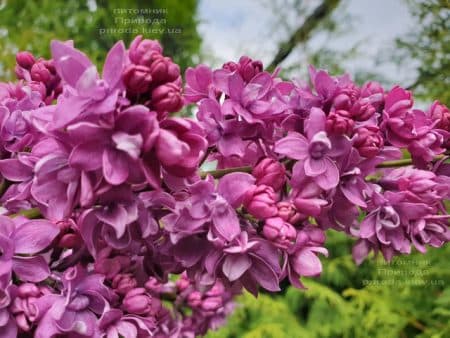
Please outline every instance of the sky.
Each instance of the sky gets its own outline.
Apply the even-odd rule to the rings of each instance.
[[[268,64],[276,53],[278,44],[288,36],[289,28],[285,28],[277,21],[278,16],[274,10],[263,5],[271,4],[270,0],[201,0],[199,8],[200,25],[199,30],[203,38],[205,51],[208,56],[208,61],[218,66],[229,60],[237,60],[240,55],[247,54]],[[351,73],[358,69],[368,69],[373,70],[389,78],[393,75],[403,81],[413,78],[410,65],[398,68],[388,61],[390,57],[384,57],[384,62],[376,63],[377,59],[383,58],[396,37],[407,34],[414,23],[404,0],[343,0],[333,15],[337,16],[344,27],[341,35],[332,39],[328,36],[324,35],[315,36],[309,44],[308,48],[318,48],[323,45],[327,45],[339,51],[344,51],[359,43],[361,55],[345,63],[345,68]],[[290,31],[302,22],[298,14],[293,11],[287,11],[285,22],[291,26]],[[283,65],[287,65],[301,55],[301,47],[291,54]],[[303,0],[310,8],[314,8],[321,1],[315,0]],[[284,1],[291,2],[293,0],[272,0],[281,5]],[[352,27],[345,28],[347,22],[351,22]],[[347,20],[346,15],[352,20]]]

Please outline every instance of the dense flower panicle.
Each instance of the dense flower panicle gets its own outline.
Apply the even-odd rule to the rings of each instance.
[[[163,55],[163,50],[158,41],[142,39],[142,36],[137,36],[131,44],[128,53],[128,58],[127,65],[122,75],[122,78],[129,98],[142,103],[157,112],[160,120],[166,117],[168,113],[177,112],[183,107],[184,103],[181,95],[180,76],[180,67],[169,58]]]
[[[334,77],[323,70],[309,69],[311,84],[282,80],[277,73],[266,72],[261,62],[245,56],[216,70],[202,64],[186,70],[183,82],[179,66],[165,54],[159,42],[137,36],[127,50],[122,41],[115,44],[106,57],[101,74],[85,54],[75,48],[72,41],[51,43],[52,59],[46,60],[22,51],[16,55],[17,83],[0,83],[0,182],[2,186],[0,225],[0,337],[32,336],[37,337],[195,337],[223,325],[234,307],[233,298],[244,289],[255,295],[262,289],[275,293],[285,281],[304,289],[303,278],[318,276],[322,270],[321,257],[329,254],[325,246],[325,230],[341,231],[356,240],[352,252],[358,265],[372,252],[382,254],[386,260],[414,249],[424,253],[428,247],[441,247],[450,241],[449,216],[444,203],[450,199],[450,114],[448,108],[436,100],[426,111],[415,109],[412,93],[398,86],[386,91],[378,82],[367,82],[359,88],[348,75]],[[175,116],[187,104],[193,104],[196,119]],[[218,169],[206,174],[200,170],[214,166]],[[406,163],[404,168],[386,168]],[[409,153],[411,159],[398,160]]]

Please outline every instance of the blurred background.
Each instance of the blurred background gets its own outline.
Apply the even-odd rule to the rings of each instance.
[[[74,40],[76,46],[88,54],[101,68],[101,61],[115,41],[122,39],[128,44],[137,34],[162,41],[165,51],[184,69],[200,62],[217,67],[244,54],[262,61],[271,70],[282,66],[281,76],[307,80],[307,65],[328,69],[334,75],[348,71],[358,83],[376,79],[387,88],[399,84],[414,91],[418,107],[426,107],[435,98],[450,106],[450,2],[446,0],[172,0],[139,0],[133,1],[107,0],[0,0],[0,80],[14,80],[15,53],[20,50],[28,50],[39,56],[49,57],[50,39]],[[216,338],[335,337],[450,337],[450,246],[430,251],[425,255],[416,254],[395,259],[389,265],[374,257],[357,268],[351,257],[351,240],[336,233],[328,233],[327,245],[331,255],[323,260],[323,275],[318,279],[304,281],[307,292],[287,287],[278,295],[261,294],[257,300],[248,295],[241,296],[235,312],[226,326],[207,336]]]

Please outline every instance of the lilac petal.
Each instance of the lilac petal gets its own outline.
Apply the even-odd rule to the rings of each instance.
[[[326,116],[324,112],[319,108],[315,107],[313,107],[307,120],[306,119],[305,129],[308,139],[312,139],[314,135],[325,130],[325,126]]]
[[[207,252],[207,248],[204,245],[204,240],[199,238],[195,236],[191,236],[179,241],[174,249],[174,253],[178,261],[186,268],[191,267],[197,263]]]
[[[73,317],[71,311],[65,311],[61,319],[57,321],[57,325],[64,331],[69,332],[74,332],[79,334],[85,336],[93,337],[94,335],[97,318],[93,313],[89,311],[85,311],[73,312]]]
[[[15,182],[19,182],[27,180],[32,177],[32,168],[23,164],[19,160],[15,159],[5,159],[0,161],[0,172],[2,176],[11,181]]]
[[[169,165],[174,165],[178,163],[180,158],[186,157],[189,153],[189,148],[188,144],[179,139],[175,134],[169,131],[162,129],[159,136],[157,143],[157,154],[162,163]]]
[[[78,81],[76,87],[78,94],[83,97],[88,98],[102,99],[105,94],[105,88],[97,86],[98,74],[96,67],[93,64],[91,67],[87,68]]]
[[[212,214],[212,220],[214,225],[214,229],[222,236],[227,240],[231,240],[237,236],[240,232],[240,227],[239,220],[234,209],[224,200],[214,204],[214,208]]]
[[[32,185],[30,190],[31,194],[37,201],[47,207],[51,203],[57,202],[59,198],[61,203],[66,203],[64,196],[66,192],[66,185],[59,182],[52,181],[51,179],[47,179],[43,182],[39,182],[35,179]]]
[[[304,199],[302,198],[297,198],[294,200],[294,204],[299,212],[309,216],[317,217],[320,215],[321,211],[321,207],[327,204],[327,201],[317,198]]]
[[[53,116],[53,122],[50,126],[52,130],[57,129],[63,127],[73,120],[85,109],[88,102],[87,100],[73,95],[60,95],[58,98],[58,105],[56,106],[56,110]]]
[[[99,96],[97,99],[98,100],[96,103],[89,106],[89,109],[98,115],[100,114],[104,114],[112,112],[115,109],[119,94],[119,89],[116,89],[110,93],[105,97],[103,96],[107,94],[105,93],[100,92],[95,94]]]
[[[238,279],[249,269],[252,264],[251,259],[245,254],[236,255],[228,255],[225,259],[222,268],[224,275],[232,282]]]
[[[131,135],[127,133],[121,132],[117,132],[112,135],[112,139],[115,144],[115,148],[124,152],[128,154],[131,158],[135,159],[139,158],[140,153],[143,142],[142,134],[137,134]]]
[[[404,218],[409,220],[412,219],[418,219],[422,218],[428,214],[429,214],[431,210],[429,206],[423,203],[413,203],[404,202],[396,204],[396,208],[397,212]]]
[[[121,205],[115,205],[117,206],[110,207],[97,213],[97,216],[99,220],[110,225],[115,229],[117,238],[122,237],[125,233],[128,222],[128,214],[126,209]]]
[[[44,338],[53,337],[59,334],[60,334],[60,330],[57,328],[53,318],[52,317],[50,313],[48,313],[40,320],[35,332],[34,335],[35,338]],[[10,338],[12,337],[7,337]]]
[[[103,154],[102,158],[103,166],[103,173],[105,178],[107,182],[113,185],[117,185],[121,184],[127,180],[129,173],[128,162],[125,154],[111,149],[107,149]]]
[[[92,65],[89,59],[86,55],[70,46],[60,41],[52,41],[51,44],[52,57],[55,62],[55,66],[61,78],[71,86],[75,88],[77,82],[86,69]]]
[[[243,197],[247,191],[255,182],[255,178],[251,175],[246,173],[239,173],[231,173],[226,175],[221,178],[218,184],[217,190],[220,195],[225,198],[228,202],[233,208],[237,208],[242,202]]]
[[[289,281],[291,284],[293,286],[299,289],[306,289],[306,287],[301,283],[300,279],[300,275],[299,275],[294,271],[290,268],[288,268],[288,275]]]
[[[118,238],[116,235],[116,231],[113,227],[106,225],[102,227],[101,228],[101,235],[105,240],[112,248],[120,250],[125,248],[128,247],[131,241],[130,232],[128,228],[127,228],[122,237]]]
[[[110,88],[114,88],[121,78],[122,74],[122,70],[124,65],[125,59],[125,47],[123,41],[119,41],[112,47],[107,56],[105,62],[103,69],[102,75],[103,79],[107,82]]]
[[[318,159],[313,159],[309,156],[305,161],[304,168],[305,170],[305,174],[308,176],[314,177],[324,173],[327,169],[327,160],[326,158]]]
[[[10,301],[10,296],[7,294],[9,293],[3,294],[2,292],[2,309],[0,309],[0,326],[2,329],[4,325],[5,326],[11,318],[9,312],[3,306],[4,303],[8,304]],[[4,297],[6,298],[3,298]]]
[[[249,272],[254,279],[264,288],[269,291],[275,292],[280,291],[279,282],[278,276],[273,269],[262,260],[256,256],[251,258],[254,260],[252,266]]]
[[[255,297],[259,296],[258,295],[258,285],[257,283],[250,273],[246,273],[241,277],[239,281],[247,291],[253,295]]]
[[[318,94],[324,99],[330,99],[335,92],[337,88],[337,86],[336,82],[326,71],[320,70],[315,74],[314,81],[315,87]]]
[[[226,157],[232,156],[234,155],[239,157],[243,157],[245,153],[245,148],[246,144],[242,141],[242,138],[237,135],[224,135],[218,140],[217,145],[218,149],[221,154]]]
[[[388,246],[382,246],[381,249],[384,259],[388,262],[390,262],[392,259],[394,255],[394,251],[392,247]]]
[[[229,95],[229,79],[232,73],[228,71],[223,69],[218,69],[220,70],[215,70],[213,73],[213,83],[214,87],[215,87],[226,94]]]
[[[5,239],[5,240],[9,240],[10,235],[12,234],[15,228],[15,224],[13,220],[7,216],[1,215],[0,216],[0,225],[1,223],[0,230],[0,235],[3,235]]]
[[[190,67],[186,70],[185,75],[187,86],[186,86],[184,95],[189,102],[196,102],[201,99],[208,97],[208,88],[211,83],[212,79],[212,70],[208,67],[202,64],[196,67],[195,69]]]
[[[64,95],[64,93],[58,97],[58,101],[55,112],[53,115],[53,122],[51,126],[51,130],[57,129],[63,127],[76,118],[86,107],[88,103],[87,99],[83,99],[79,97],[72,95]]]
[[[352,253],[353,258],[358,266],[359,265],[364,261],[364,260],[367,256],[369,254],[370,248],[367,241],[365,240],[358,240],[356,244],[353,246]]]
[[[331,160],[327,158],[326,165],[326,171],[318,176],[314,177],[315,182],[323,189],[325,190],[329,190],[336,187],[338,185],[340,174],[339,176],[339,171],[335,163]]]
[[[15,320],[13,319],[11,319],[15,317],[11,317],[6,324],[0,328],[0,338],[12,338],[17,337],[18,329]],[[4,311],[6,313],[9,317],[9,313],[6,311]],[[4,310],[0,310],[1,311],[3,311]]]
[[[94,191],[91,180],[87,173],[83,171],[82,173],[81,171],[80,186],[80,196],[79,198],[81,206],[85,207],[93,203],[93,201],[95,197]]]
[[[342,184],[340,188],[342,192],[347,199],[354,204],[361,207],[367,207],[367,205],[364,199],[363,192],[360,185],[356,184],[358,183],[348,182],[350,183]]]
[[[296,261],[296,265],[295,269],[301,276],[305,276],[309,277],[318,276],[322,271],[322,265],[320,260],[315,253],[308,249],[303,249],[298,255]]]
[[[126,321],[123,320],[114,325],[118,333],[123,337],[125,337],[136,338],[138,333],[137,330],[136,326]],[[116,337],[118,338],[120,336],[110,336],[109,331],[107,337],[107,338]]]
[[[144,158],[139,160],[138,163],[139,167],[142,171],[147,181],[151,187],[158,190],[161,186],[161,177],[160,166],[158,161],[155,155],[151,153],[147,154],[149,155],[144,155]]]
[[[42,256],[26,257],[19,257],[17,256],[13,258],[13,270],[21,280],[33,282],[39,282],[47,278],[50,274],[50,270],[45,260]]]
[[[117,322],[122,318],[123,314],[121,310],[114,308],[106,310],[105,310],[98,322],[98,325],[101,330],[103,330],[107,328],[116,322]]]
[[[86,143],[77,145],[72,151],[69,158],[69,162],[72,167],[80,169],[86,171],[90,171],[99,169],[102,165],[102,161],[103,147],[97,143],[91,142],[93,143]]]
[[[244,90],[244,97],[247,96],[251,100],[255,100],[263,98],[269,91],[272,87],[273,81],[272,75],[267,72],[261,72],[254,76]]]
[[[0,263],[0,276],[3,277],[7,276],[8,280],[10,278],[10,274],[12,269],[12,260],[8,259],[9,260],[1,260]],[[1,236],[0,238],[0,244],[4,244],[2,243],[1,242]],[[1,278],[0,280],[1,282]],[[2,248],[3,250],[3,247]],[[11,248],[12,250],[12,247]]]
[[[55,61],[65,57],[69,56],[75,59],[86,68],[93,64],[91,62],[85,54],[78,50],[73,47],[73,41],[69,40],[64,42],[56,40],[51,40],[51,51],[52,57]]]
[[[207,272],[212,275],[215,276],[217,267],[222,259],[224,257],[222,252],[217,250],[213,250],[206,256],[205,261],[205,267]]]
[[[375,233],[375,227],[377,219],[377,216],[375,212],[371,214],[370,214],[361,222],[360,229],[360,234],[361,238],[368,238],[372,237]]]
[[[79,122],[71,124],[67,127],[67,131],[70,137],[74,142],[75,144],[96,142],[97,144],[105,140],[110,135],[110,131],[104,127],[97,125],[99,124],[88,122]]]
[[[17,227],[12,236],[15,243],[15,252],[22,254],[33,254],[41,251],[50,245],[54,238],[59,234],[59,230],[57,226],[45,220],[31,220]]]
[[[278,153],[286,156],[293,159],[300,160],[305,159],[308,155],[308,148],[309,144],[307,140],[300,134],[295,132],[291,132],[284,138],[276,142],[274,149],[274,151]]]
[[[237,102],[240,102],[243,89],[244,89],[244,82],[242,78],[238,72],[234,72],[229,76],[228,80],[229,94],[231,99]]]
[[[91,254],[95,257],[96,255],[95,240],[96,234],[98,234],[100,226],[98,226],[98,219],[93,211],[89,211],[82,214],[79,220],[79,227],[80,233],[87,248]]]
[[[348,153],[351,151],[352,147],[351,141],[345,136],[343,135],[332,135],[328,137],[331,142],[332,147],[331,148],[327,154],[330,157],[338,157]]]

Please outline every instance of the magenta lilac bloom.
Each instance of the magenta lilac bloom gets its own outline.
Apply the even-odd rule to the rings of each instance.
[[[17,83],[0,83],[0,181],[1,185],[0,246],[0,338],[27,337],[93,337],[97,338],[196,337],[222,326],[234,308],[234,297],[246,290],[256,296],[260,291],[277,292],[287,283],[304,290],[303,280],[321,275],[323,258],[328,255],[324,231],[340,231],[355,240],[352,252],[356,264],[379,253],[388,261],[395,256],[441,247],[450,241],[449,216],[445,204],[450,198],[450,110],[437,100],[426,110],[415,109],[413,94],[399,86],[387,90],[373,80],[358,87],[347,74],[335,77],[324,71],[309,67],[310,83],[285,80],[265,70],[261,61],[244,56],[215,70],[204,64],[194,65],[183,72],[158,42],[137,36],[128,48],[119,40],[106,55],[101,75],[89,58],[69,41],[52,41],[50,60],[23,51],[16,54]],[[194,112],[191,118],[183,117],[185,111]]]

